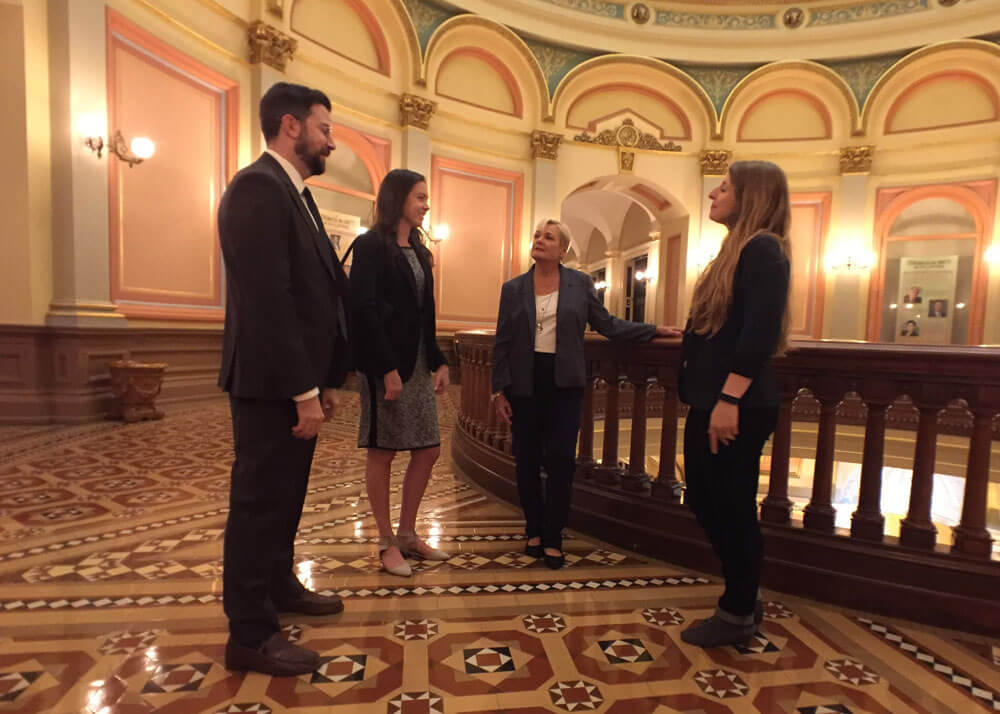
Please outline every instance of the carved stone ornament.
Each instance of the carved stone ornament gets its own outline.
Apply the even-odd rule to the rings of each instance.
[[[612,147],[669,152],[678,152],[682,150],[681,146],[671,141],[664,144],[660,142],[651,134],[643,132],[635,126],[632,119],[626,118],[617,128],[602,130],[597,136],[592,136],[585,131],[573,138],[576,141]]]
[[[405,92],[400,98],[400,121],[403,127],[412,126],[422,129],[428,129],[430,120],[437,107],[437,103],[422,97]]]
[[[634,151],[619,148],[619,173],[630,173],[634,171],[635,156],[636,156]]]
[[[533,159],[541,158],[546,159],[557,159],[558,149],[563,138],[561,134],[552,133],[539,130],[534,130],[531,135],[531,155]]]
[[[642,3],[635,3],[631,8],[630,15],[632,20],[636,23],[641,25],[646,23],[650,20],[651,14],[649,7]]]
[[[279,18],[283,18],[284,12],[285,0],[267,0],[266,6],[268,11]]]
[[[841,174],[869,173],[871,171],[872,163],[875,147],[870,146],[857,146],[841,147],[840,158]]]
[[[789,8],[783,15],[783,24],[790,29],[796,29],[803,25],[805,17],[803,10],[799,8]]]
[[[250,50],[250,64],[265,64],[279,71],[284,72],[288,62],[293,58],[298,46],[298,41],[270,25],[261,21],[256,21],[248,27],[248,42]]]
[[[111,380],[111,388],[116,404],[115,416],[129,423],[145,420],[163,419],[164,413],[155,407],[155,398],[160,393],[164,372],[167,366],[165,363],[144,363],[132,361],[119,360],[109,364]]]
[[[701,152],[700,158],[702,169],[702,174],[706,176],[724,176],[728,170],[732,152],[727,150],[705,150]]]

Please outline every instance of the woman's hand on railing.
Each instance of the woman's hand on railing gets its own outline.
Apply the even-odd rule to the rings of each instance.
[[[498,416],[504,424],[511,425],[512,409],[510,404],[503,392],[499,392],[491,396],[491,400]]]
[[[671,338],[682,337],[683,331],[677,328],[669,326],[657,326],[656,331],[655,338]]]

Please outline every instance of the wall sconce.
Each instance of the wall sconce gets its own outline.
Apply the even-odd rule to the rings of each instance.
[[[601,280],[594,283],[594,288],[599,291],[607,288],[607,281]]]
[[[96,115],[85,115],[81,121],[81,129],[85,138],[84,142],[85,146],[95,152],[98,158],[102,158],[102,153],[105,148],[131,167],[151,157],[155,152],[155,145],[153,141],[145,137],[135,137],[129,146],[120,131],[116,130],[111,138],[109,144],[105,144],[103,137],[105,128],[103,119]]]
[[[655,273],[652,269],[648,269],[644,271],[642,270],[636,271],[634,278],[638,281],[651,281],[655,277]]]
[[[994,243],[985,250],[984,255],[985,261],[989,264],[996,265],[1000,265],[1000,243]]]
[[[429,235],[430,240],[435,244],[438,244],[448,239],[450,235],[450,229],[448,224],[436,224],[432,229]]]
[[[849,246],[831,251],[827,254],[825,262],[827,271],[836,273],[857,274],[869,271],[874,263],[874,256],[869,250],[856,246]]]

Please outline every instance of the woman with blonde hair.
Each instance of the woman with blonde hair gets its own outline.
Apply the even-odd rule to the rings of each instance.
[[[535,263],[529,271],[503,284],[493,353],[492,400],[501,420],[511,425],[519,495],[526,519],[527,555],[544,559],[551,569],[561,568],[566,561],[562,550],[562,532],[568,517],[575,464],[574,451],[579,428],[585,379],[584,334],[587,323],[611,340],[649,341],[655,336],[680,336],[676,329],[620,320],[610,315],[598,298],[592,279],[586,274],[560,265],[572,241],[568,226],[552,218],[539,223],[533,238],[531,256]],[[540,472],[543,465],[546,473],[544,496]]]
[[[779,398],[770,360],[787,346],[789,318],[787,307],[790,280],[789,199],[786,176],[776,164],[762,161],[734,162],[720,185],[711,192],[710,218],[729,229],[717,255],[697,280],[684,336],[679,380],[680,398],[690,406],[684,433],[685,500],[704,529],[721,564],[726,586],[713,616],[683,631],[683,641],[704,647],[743,643],[752,636],[763,615],[758,589],[764,544],[756,514],[760,455],[776,424]]]

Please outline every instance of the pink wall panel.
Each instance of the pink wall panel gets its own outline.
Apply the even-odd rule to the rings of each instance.
[[[449,224],[451,238],[435,247],[438,321],[448,327],[495,325],[501,284],[519,272],[514,246],[521,236],[521,207],[523,195],[523,174],[435,157],[432,164],[432,222]]]
[[[156,155],[134,169],[110,157],[111,296],[125,315],[150,318],[219,320],[222,316],[222,270],[216,230],[216,207],[234,163],[237,104],[236,83],[210,71],[109,11],[108,65],[109,69],[109,130],[120,129],[127,141],[136,136],[149,136],[156,144]]]
[[[820,268],[829,221],[832,197],[829,192],[791,195],[791,241],[792,263],[791,268],[792,282],[789,303],[791,311],[791,334],[798,339],[822,337],[822,324],[824,289],[824,274]]]

